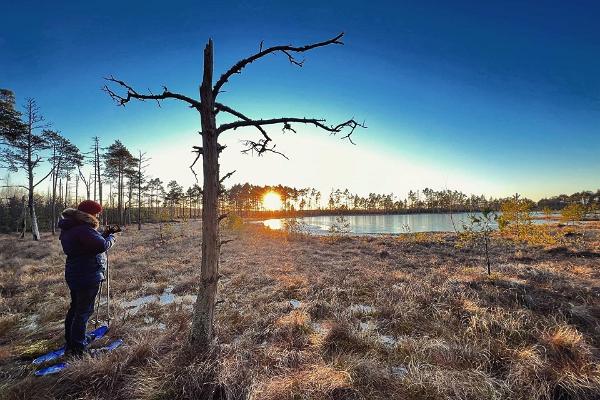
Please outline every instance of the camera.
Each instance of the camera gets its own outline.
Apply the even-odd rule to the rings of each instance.
[[[117,233],[122,231],[121,227],[118,225],[107,225],[104,230],[103,235],[103,236],[107,236],[111,234]]]

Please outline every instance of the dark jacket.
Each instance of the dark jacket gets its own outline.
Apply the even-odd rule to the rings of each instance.
[[[68,208],[63,213],[58,225],[61,230],[60,239],[63,250],[67,256],[65,268],[65,278],[69,287],[75,289],[93,285],[104,280],[107,263],[105,252],[114,244],[116,238],[111,234],[105,238],[97,231],[98,221],[94,216],[75,209]]]

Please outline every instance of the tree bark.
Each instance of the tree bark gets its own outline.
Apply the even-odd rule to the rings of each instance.
[[[141,230],[141,182],[142,180],[141,171],[142,155],[140,151],[140,157],[138,167],[138,205],[137,216],[138,230]]]
[[[213,60],[213,45],[210,39],[204,50],[204,71],[202,84],[200,88],[203,155],[203,179],[202,242],[201,279],[198,296],[195,306],[190,340],[192,344],[197,347],[205,346],[211,342],[213,335],[213,318],[217,288],[219,256],[219,226],[218,222],[219,168],[218,160],[219,150],[214,109],[214,100],[212,90]]]
[[[28,205],[31,223],[32,234],[33,240],[38,241],[40,237],[35,211],[34,200],[34,183],[33,181],[34,177],[33,172],[34,164],[32,158],[32,132],[33,128],[32,123],[33,118],[30,111],[29,123],[28,130],[28,150],[27,148],[28,163],[27,167],[28,171]]]
[[[118,173],[117,190],[117,198],[118,218],[119,224],[122,225],[124,224],[123,217],[123,200],[124,196],[123,193],[124,189],[123,184],[123,172],[121,168],[120,168]]]
[[[95,171],[96,177],[98,184],[98,189],[99,203],[104,207],[103,201],[102,184],[101,169],[100,164],[99,141],[97,137],[95,137],[95,150],[96,160]],[[103,212],[102,215],[103,224],[107,224],[107,216],[105,212]],[[94,188],[94,197],[96,196],[95,187]]]
[[[53,172],[51,177],[52,183],[52,191],[51,208],[52,206],[51,213],[51,227],[52,235],[56,235],[56,187],[58,171],[54,164],[53,168]],[[56,144],[53,147],[53,162],[56,163]]]
[[[21,226],[21,233],[20,238],[24,238],[27,228],[27,207],[26,196],[22,196],[22,205]]]

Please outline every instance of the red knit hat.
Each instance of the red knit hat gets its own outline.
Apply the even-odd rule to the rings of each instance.
[[[78,205],[77,209],[86,213],[94,215],[100,213],[102,210],[102,205],[92,200],[84,200]]]

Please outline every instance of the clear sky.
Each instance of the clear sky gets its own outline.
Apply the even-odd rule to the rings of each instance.
[[[518,192],[532,198],[600,187],[600,3],[596,1],[504,1],[500,2],[354,1],[189,1],[85,1],[37,2],[0,0],[3,28],[0,34],[0,86],[14,90],[20,104],[25,97],[35,97],[49,122],[83,149],[90,145],[92,136],[99,135],[106,146],[119,137],[132,151],[143,150],[152,158],[149,173],[166,181],[174,179],[187,186],[195,181],[187,166],[192,162],[191,146],[200,143],[198,113],[176,102],[164,102],[161,109],[149,101],[118,108],[102,90],[103,77],[112,74],[143,90],[160,91],[161,85],[198,98],[204,44],[209,37],[214,38],[216,77],[239,59],[258,51],[258,44],[303,44],[322,40],[344,31],[346,45],[319,49],[307,54],[304,68],[293,67],[282,55],[274,55],[253,64],[230,80],[221,101],[253,117],[308,116],[325,117],[333,123],[353,117],[366,121],[368,128],[355,133],[356,146],[308,127],[296,126],[297,134],[281,134],[279,128],[271,129],[280,149],[290,157],[290,162],[273,155],[254,157],[239,155],[239,140],[256,136],[251,129],[226,134],[222,141],[230,146],[222,156],[222,171],[238,170],[229,183],[248,181],[260,184],[284,184],[316,187],[326,192],[333,187],[344,187],[361,194],[372,192],[405,194],[410,188],[456,188],[466,192],[502,196]]]

